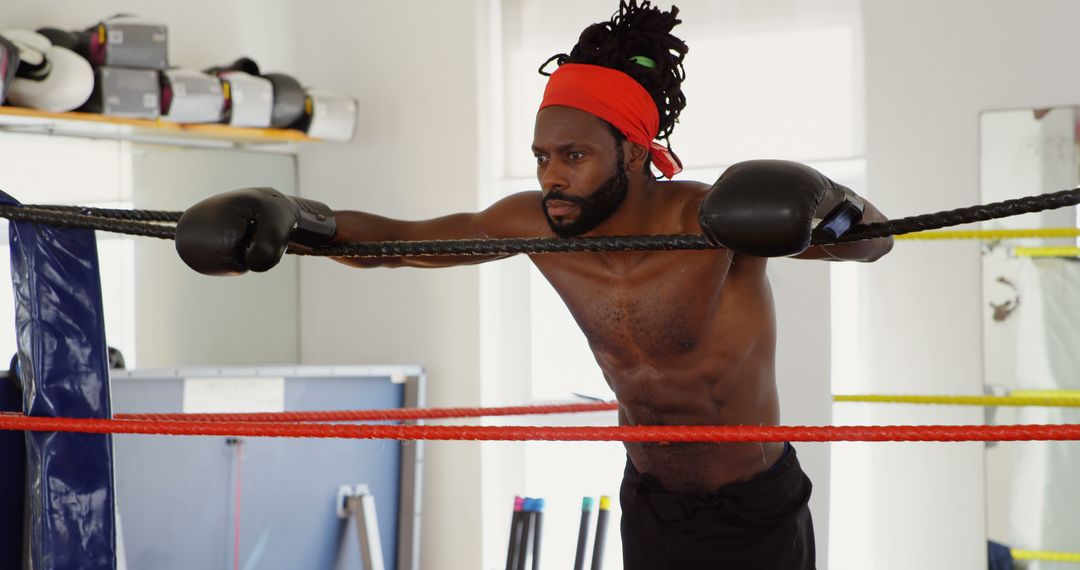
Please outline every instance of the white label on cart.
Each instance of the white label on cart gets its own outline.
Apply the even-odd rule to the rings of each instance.
[[[184,380],[183,413],[231,413],[276,412],[284,411],[285,387],[285,379],[280,377],[274,378],[188,378]]]

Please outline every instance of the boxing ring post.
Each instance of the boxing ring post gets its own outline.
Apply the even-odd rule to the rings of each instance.
[[[14,294],[20,377],[24,386],[20,411],[33,416],[109,418],[111,414],[108,368],[96,240],[93,231],[64,229],[24,222],[10,223],[11,270]],[[18,541],[23,560],[18,567],[53,570],[116,570],[115,496],[111,436],[107,434],[87,434],[48,432],[24,432],[25,486],[11,487],[13,463],[3,462],[4,505],[16,493],[23,498],[25,514],[21,531],[0,536],[0,555],[8,551],[12,541]],[[10,196],[0,193],[1,204],[18,204]],[[0,448],[5,457],[18,451],[16,446]]]

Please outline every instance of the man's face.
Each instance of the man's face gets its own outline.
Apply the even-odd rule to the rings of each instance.
[[[542,207],[549,226],[556,235],[565,237],[581,235],[595,228],[611,216],[625,199],[628,189],[628,181],[622,154],[607,126],[593,115],[569,107],[553,106],[541,110],[537,115],[532,149],[537,159],[537,176],[543,192]]]

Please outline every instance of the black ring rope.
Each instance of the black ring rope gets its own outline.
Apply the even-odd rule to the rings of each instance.
[[[715,248],[704,236],[693,234],[679,235],[627,236],[564,238],[518,238],[409,241],[389,241],[343,244],[311,250],[288,252],[301,255],[343,257],[409,257],[443,255],[499,255],[586,252],[681,250],[699,250]],[[1080,188],[1056,192],[857,226],[838,239],[814,240],[813,245],[845,243],[924,231],[1054,209],[1080,204]],[[77,229],[88,229],[164,239],[175,239],[175,223],[183,212],[103,209],[72,206],[31,205],[22,206],[0,205],[0,217],[15,221],[23,221]]]
[[[118,209],[110,209],[80,206],[26,204],[23,208],[72,213],[104,218],[150,222],[177,223],[183,212],[173,211],[140,210]]]
[[[143,221],[119,219],[112,217],[89,215],[65,209],[61,210],[51,206],[45,208],[24,206],[0,205],[0,217],[13,221],[28,222],[72,229],[98,230],[137,236],[152,237],[171,240],[175,238],[176,225],[152,223]],[[81,212],[86,209],[78,208]],[[133,210],[129,212],[143,212]],[[124,210],[114,210],[119,212]]]
[[[977,205],[969,207],[857,226],[833,242],[844,243],[895,235],[899,235],[1003,218],[1072,206],[1080,205],[1080,188],[1076,188],[982,205]]]

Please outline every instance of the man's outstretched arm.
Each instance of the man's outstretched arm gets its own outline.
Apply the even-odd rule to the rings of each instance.
[[[540,192],[524,192],[506,197],[480,212],[472,213],[458,213],[422,221],[405,221],[357,211],[336,211],[337,232],[330,243],[335,244],[380,241],[409,241],[500,238],[505,237],[539,237],[549,233],[541,213]],[[476,255],[368,258],[333,258],[341,263],[356,267],[420,267],[431,268],[473,264],[504,258],[509,255]]]
[[[269,188],[251,188],[213,196],[187,209],[177,224],[176,248],[183,261],[195,270],[208,275],[236,275],[251,271],[267,271],[279,262],[287,247],[318,248],[338,243],[372,241],[454,239],[544,235],[544,222],[540,208],[540,192],[526,192],[507,197],[481,212],[456,214],[430,220],[412,222],[392,219],[360,212],[335,212],[320,202],[288,196]],[[474,263],[498,258],[500,256],[444,256],[421,258],[359,259],[343,258],[338,261],[361,267],[389,266],[438,267]]]

